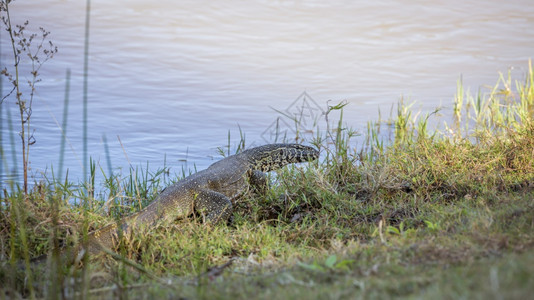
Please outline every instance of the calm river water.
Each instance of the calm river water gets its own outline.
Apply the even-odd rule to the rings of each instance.
[[[367,121],[377,119],[379,106],[384,114],[403,96],[417,110],[430,111],[441,105],[450,108],[458,79],[462,76],[464,84],[474,92],[486,84],[495,84],[500,72],[512,71],[514,78],[523,79],[529,58],[534,56],[534,6],[531,0],[493,1],[470,0],[426,1],[235,1],[190,1],[92,0],[91,4],[88,95],[88,152],[106,172],[109,168],[103,136],[107,137],[111,168],[116,172],[129,166],[149,165],[154,169],[163,166],[165,159],[172,172],[180,172],[181,167],[203,169],[220,157],[215,149],[228,144],[228,132],[233,146],[238,142],[241,129],[248,145],[259,145],[274,140],[272,123],[280,117],[281,131],[292,123],[277,110],[291,114],[300,112],[305,119],[304,126],[312,126],[306,118],[320,116],[330,99],[330,104],[349,101],[343,116],[347,125],[364,130]],[[29,30],[44,27],[51,32],[50,38],[59,48],[57,55],[43,66],[33,105],[33,125],[36,142],[31,148],[31,173],[38,178],[52,166],[57,175],[60,147],[66,69],[71,69],[66,151],[63,175],[68,167],[70,179],[76,181],[82,177],[82,107],[85,0],[50,0],[28,1],[18,0],[11,4],[11,14],[15,24],[30,20]],[[14,173],[15,162],[10,137],[18,147],[17,110],[13,96],[1,103],[2,144],[4,151],[0,173],[3,185]],[[1,25],[1,65],[12,69],[13,62],[6,33]],[[14,127],[11,136],[8,123],[8,110],[13,117]],[[12,88],[4,78],[3,96]],[[20,169],[20,151],[16,148],[16,160]]]

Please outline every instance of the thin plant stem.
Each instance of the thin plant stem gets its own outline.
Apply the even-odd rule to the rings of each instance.
[[[69,100],[70,82],[70,78],[71,74],[70,69],[67,69],[66,74],[66,81],[65,92],[63,112],[63,117],[61,131],[62,129],[62,134],[60,150],[59,165],[59,169],[58,178],[61,179],[62,177],[64,158],[65,148],[67,129],[68,114]]]
[[[89,49],[89,40],[90,18],[90,0],[87,0],[86,5],[85,33],[84,46],[84,58],[83,81],[83,154],[84,178],[84,182],[87,182],[88,158],[88,71]]]
[[[22,101],[21,97],[22,95],[20,91],[19,82],[19,70],[18,68],[20,60],[20,56],[17,52],[16,45],[14,38],[13,30],[11,26],[11,21],[8,2],[7,4],[6,2],[5,9],[7,21],[8,26],[7,31],[9,34],[10,39],[14,58],[15,62],[14,66],[15,68],[15,77],[13,83],[15,87],[17,102],[19,108],[21,124],[21,131],[20,133],[22,145],[23,173],[24,186],[23,184],[24,193],[27,194],[27,162],[26,160],[27,156],[26,152],[25,125],[25,101]]]
[[[106,135],[104,134],[102,137],[106,158],[107,165],[108,169],[108,173],[111,179],[113,176],[113,172],[111,159],[109,151],[109,148]]]

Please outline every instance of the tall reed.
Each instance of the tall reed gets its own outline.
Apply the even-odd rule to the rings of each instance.
[[[87,182],[88,162],[88,79],[89,57],[89,43],[90,21],[91,1],[87,0],[86,3],[85,29],[84,40],[84,54],[83,77],[83,130],[83,164],[84,182]]]
[[[59,180],[62,180],[63,176],[62,177],[65,150],[65,146],[67,138],[67,134],[68,112],[69,103],[70,83],[70,78],[71,74],[70,69],[67,69],[66,74],[66,80],[65,89],[63,113],[62,125],[61,130],[62,130],[62,134],[60,146],[59,167],[58,176]]]
[[[84,56],[83,79],[83,163],[84,183],[89,184],[87,179],[88,165],[88,89],[89,55],[89,44],[90,22],[91,1],[87,0],[86,3],[85,29],[84,38]],[[81,276],[82,280],[81,296],[85,298],[88,293],[89,285],[87,284],[89,281],[87,268],[83,268]],[[91,169],[90,171],[91,175],[90,179],[91,183],[87,190],[92,207],[94,195],[94,189],[95,169],[92,163],[89,162]],[[87,243],[89,227],[88,221],[88,217],[84,209],[84,220],[82,230],[82,244],[84,247]],[[87,265],[88,259],[86,254],[83,259],[83,263]]]
[[[505,76],[501,73],[497,82],[490,90],[484,93],[479,91],[474,95],[464,89],[461,81],[458,82],[458,90],[454,100],[454,107],[455,125],[447,129],[457,137],[461,139],[469,136],[473,136],[477,140],[484,136],[499,135],[506,137],[510,134],[514,134],[511,130],[518,130],[527,123],[532,120],[534,112],[534,73],[532,67],[532,61],[529,60],[525,82],[515,81],[515,91],[512,81],[512,77],[510,72]]]
[[[106,159],[107,167],[107,171],[111,179],[113,176],[113,171],[111,159],[107,138],[105,134],[103,134],[102,139],[104,147]]]

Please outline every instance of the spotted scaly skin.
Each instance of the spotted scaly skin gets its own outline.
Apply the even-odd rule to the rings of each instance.
[[[319,152],[314,148],[298,144],[269,144],[246,150],[238,154],[230,156],[212,164],[206,169],[198,172],[164,189],[152,203],[142,210],[121,220],[120,225],[120,231],[117,224],[111,224],[89,234],[87,245],[85,249],[89,254],[98,254],[103,247],[112,248],[117,244],[119,232],[127,236],[131,235],[134,230],[144,226],[149,226],[159,222],[166,224],[179,218],[183,218],[195,213],[200,214],[206,223],[216,223],[228,220],[232,213],[232,203],[246,192],[252,186],[262,189],[266,186],[265,172],[271,171],[293,163],[312,161],[318,158]],[[71,254],[63,253],[67,260],[72,261],[80,253],[80,249],[76,249]]]

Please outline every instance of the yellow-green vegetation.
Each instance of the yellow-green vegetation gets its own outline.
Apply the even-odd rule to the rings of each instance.
[[[115,252],[82,259],[73,267],[59,261],[56,248],[82,242],[88,231],[98,228],[144,206],[170,181],[167,168],[155,173],[133,172],[125,178],[110,175],[98,198],[71,184],[53,180],[37,184],[26,198],[21,191],[3,192],[0,205],[0,269],[1,295],[57,298],[101,297],[140,298],[271,299],[275,298],[298,299],[393,298],[529,298],[534,290],[534,73],[530,63],[526,80],[513,86],[510,79],[502,77],[491,92],[474,96],[465,93],[460,83],[455,99],[452,124],[441,131],[427,129],[429,115],[416,121],[408,108],[399,104],[398,115],[386,124],[370,124],[365,146],[355,146],[352,141],[355,132],[339,124],[310,142],[321,150],[322,159],[309,165],[285,168],[272,177],[273,184],[266,195],[247,194],[237,203],[232,223],[209,227],[193,217],[177,221],[169,227],[155,226],[141,230],[130,240],[123,239]],[[45,270],[30,265],[29,258],[50,253]],[[394,129],[389,139],[380,134],[384,125]],[[341,104],[331,110],[343,110]]]

